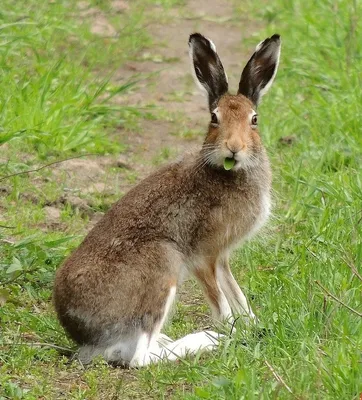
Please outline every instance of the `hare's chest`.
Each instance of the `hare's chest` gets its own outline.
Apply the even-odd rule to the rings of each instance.
[[[221,210],[219,216],[218,215],[220,229],[216,229],[218,236],[218,240],[222,247],[227,248],[233,247],[250,238],[266,223],[271,211],[271,203],[270,192],[267,190],[262,190],[251,198],[233,199],[235,201],[232,205]]]
[[[266,192],[261,192],[259,200],[259,206],[257,211],[254,216],[251,216],[252,220],[250,225],[250,229],[248,233],[244,239],[247,239],[257,233],[267,221],[270,215],[271,211],[271,197],[269,191],[264,191]]]

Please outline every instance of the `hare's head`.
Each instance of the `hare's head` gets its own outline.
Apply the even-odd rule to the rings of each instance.
[[[200,34],[196,33],[190,36],[189,43],[192,67],[197,83],[207,95],[211,117],[209,128],[203,148],[203,153],[208,163],[214,166],[237,170],[237,169],[251,167],[260,161],[258,157],[261,151],[261,142],[258,132],[258,122],[257,107],[262,97],[270,87],[276,74],[279,61],[281,43],[279,35],[274,35],[258,44],[254,53],[243,70],[239,84],[237,95],[228,94],[228,79],[217,53],[214,43]]]

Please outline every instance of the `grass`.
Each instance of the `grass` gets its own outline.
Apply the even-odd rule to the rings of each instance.
[[[0,143],[7,143],[15,150],[21,149],[25,145],[35,150],[39,157],[46,158],[53,154],[57,155],[76,151],[110,151],[121,146],[109,140],[106,129],[122,123],[122,118],[127,110],[109,104],[109,100],[114,96],[125,91],[132,83],[126,82],[118,86],[110,82],[111,71],[124,60],[125,52],[131,58],[149,39],[141,28],[143,21],[141,12],[132,14],[129,21],[118,18],[118,29],[127,32],[121,46],[116,47],[118,39],[91,34],[92,14],[87,14],[86,10],[79,10],[80,5],[69,1],[41,3],[31,2],[24,8],[24,4],[5,1],[0,18],[2,24],[0,28],[2,43],[0,47],[0,68],[3,72],[2,79],[3,88],[0,99]],[[105,73],[100,79],[95,72],[101,68]]]
[[[265,27],[246,42],[253,43],[275,32],[282,34],[283,45],[280,69],[274,86],[260,107],[262,135],[271,157],[274,173],[274,217],[262,234],[234,254],[233,272],[245,290],[267,333],[261,338],[253,332],[243,333],[241,329],[216,352],[176,363],[154,365],[138,371],[112,369],[99,359],[86,370],[46,344],[72,348],[56,320],[50,301],[54,270],[82,238],[93,212],[105,210],[123,191],[77,193],[90,206],[90,211],[68,201],[61,208],[60,221],[54,226],[47,224],[46,207],[51,207],[67,192],[70,177],[66,171],[60,175],[49,169],[0,181],[0,245],[0,399],[66,398],[71,399],[151,399],[359,399],[362,388],[362,319],[347,306],[361,313],[361,282],[353,268],[362,273],[362,186],[360,170],[362,155],[361,71],[362,67],[361,12],[355,3],[346,0],[321,2],[277,0],[262,6],[253,2],[235,6],[235,21],[246,12]],[[1,175],[19,172],[52,160],[90,152],[99,154],[118,153],[125,149],[113,133],[150,116],[119,105],[116,97],[126,95],[127,87],[115,84],[111,77],[112,71],[127,60],[138,59],[142,48],[151,55],[152,43],[144,27],[154,16],[144,12],[149,2],[135,2],[127,17],[110,12],[111,2],[93,1],[89,6],[101,9],[116,28],[126,27],[128,33],[123,41],[91,34],[92,17],[88,14],[79,24],[79,12],[73,2],[26,3],[5,1],[0,16],[0,66],[3,82],[0,97],[0,138],[2,145]],[[202,327],[207,310],[204,301],[196,299],[192,306],[179,305],[167,333],[176,338]],[[120,170],[111,165],[104,176],[94,178],[118,187]],[[160,4],[166,14],[183,5],[178,1],[163,0]],[[153,158],[154,163],[165,162],[174,149],[165,147]],[[120,176],[133,183],[137,180],[137,172],[131,170]],[[192,285],[187,293],[196,292]]]

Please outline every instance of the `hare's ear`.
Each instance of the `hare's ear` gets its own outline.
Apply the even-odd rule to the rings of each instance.
[[[216,52],[216,48],[213,42],[198,33],[193,33],[189,39],[189,46],[192,65],[197,84],[205,91],[208,97],[210,111],[214,110],[221,96],[228,91],[228,81],[222,64]]]
[[[276,74],[279,62],[281,43],[279,34],[275,34],[258,44],[254,53],[243,70],[239,85],[238,94],[242,94],[248,98],[257,106],[261,98],[268,90],[272,84]]]

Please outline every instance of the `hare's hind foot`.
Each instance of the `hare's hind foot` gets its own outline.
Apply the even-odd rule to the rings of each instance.
[[[200,351],[210,351],[216,348],[223,336],[213,331],[203,331],[187,335],[179,340],[173,341],[165,335],[160,334],[157,339],[154,337],[150,339],[150,335],[144,332],[131,340],[123,339],[113,345],[106,348],[87,346],[83,346],[78,353],[78,358],[81,363],[85,365],[90,363],[95,356],[102,355],[111,365],[135,368],[144,366],[161,361],[172,361],[185,357],[189,355],[193,355]]]
[[[189,355],[193,355],[201,351],[210,351],[215,349],[219,344],[224,335],[211,331],[200,331],[202,332],[193,333],[188,335],[178,340],[163,347],[163,350],[165,354],[165,358],[168,360],[175,360],[179,358],[183,358]]]
[[[211,351],[217,347],[223,335],[217,333],[212,331],[203,331],[188,335],[176,341],[170,341],[167,339],[161,338],[161,340],[153,341],[153,343],[150,347],[148,338],[146,334],[140,336],[139,344],[136,352],[129,364],[129,367],[139,367],[146,366],[152,363],[156,363],[160,361],[173,361],[185,357],[189,355],[193,355],[201,351]]]
[[[130,360],[126,360],[124,351],[125,347],[125,342],[120,342],[113,346],[108,348],[104,352],[104,357],[110,364],[117,365],[126,366],[131,368],[135,368],[144,366],[161,361],[173,361],[188,355],[193,355],[200,351],[211,351],[217,347],[223,335],[217,333],[212,331],[203,331],[187,335],[179,340],[173,341],[164,335],[159,335],[157,339],[155,337],[151,338],[147,333],[143,333],[138,336],[138,341],[135,347],[135,351],[133,356]]]

